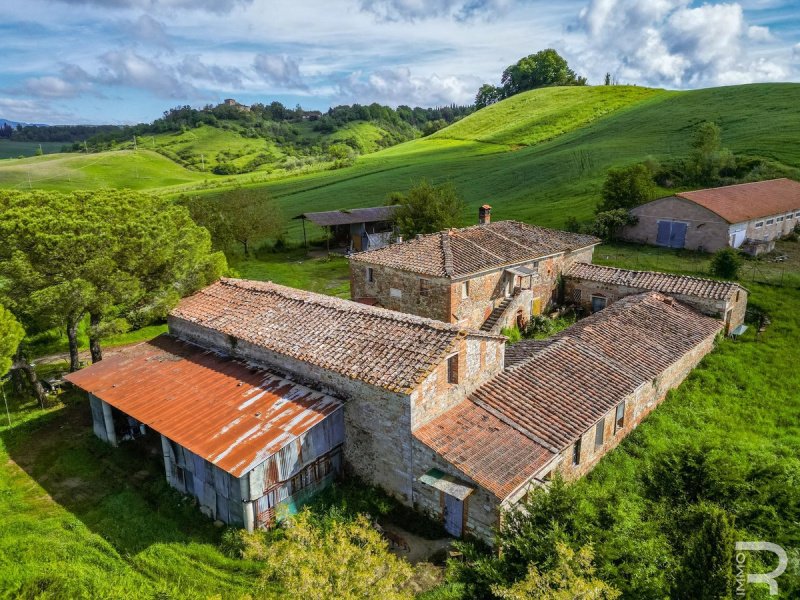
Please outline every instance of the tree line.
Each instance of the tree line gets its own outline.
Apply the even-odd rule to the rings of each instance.
[[[11,314],[29,336],[55,329],[64,333],[68,341],[71,372],[79,368],[78,332],[81,325],[87,324],[92,362],[102,360],[102,339],[110,334],[140,327],[165,316],[180,298],[218,279],[228,269],[224,255],[213,250],[209,233],[193,222],[187,209],[169,200],[131,191],[110,191],[63,193],[36,191],[30,192],[2,191],[0,195],[0,261],[0,303],[7,311],[0,314],[0,322],[10,329]],[[2,350],[13,362],[17,388],[28,387],[43,403],[44,393],[28,360],[25,341]]]

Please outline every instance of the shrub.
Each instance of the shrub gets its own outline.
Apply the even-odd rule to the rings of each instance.
[[[508,328],[501,328],[501,335],[507,336],[509,344],[514,344],[518,342],[522,339],[522,335],[520,331],[517,327],[512,327]]]
[[[711,273],[716,276],[727,279],[737,279],[742,264],[742,260],[738,251],[732,248],[723,248],[715,253],[711,262]]]

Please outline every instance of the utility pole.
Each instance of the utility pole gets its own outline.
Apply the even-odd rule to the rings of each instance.
[[[86,140],[84,140],[84,145],[85,153],[88,154],[88,148]]]
[[[136,137],[134,134],[133,139],[134,151],[136,151],[138,150],[137,145]]]
[[[204,162],[204,156],[201,152],[201,170],[204,171],[205,171]]]

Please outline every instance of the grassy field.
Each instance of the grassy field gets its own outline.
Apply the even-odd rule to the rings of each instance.
[[[217,193],[216,189],[237,184],[255,186],[276,197],[289,216],[307,211],[368,206],[383,203],[390,192],[409,188],[417,180],[425,177],[435,182],[452,181],[467,201],[463,223],[474,222],[476,206],[487,202],[493,205],[495,218],[511,218],[553,226],[563,226],[568,216],[589,219],[598,198],[607,169],[652,157],[660,160],[686,156],[694,126],[708,119],[721,125],[724,145],[737,154],[761,157],[789,175],[800,176],[800,147],[795,143],[800,133],[800,84],[757,84],[680,92],[670,92],[615,86],[538,90],[519,95],[478,112],[428,138],[422,138],[360,157],[354,166],[330,171],[325,165],[304,167],[293,174],[260,172],[227,177],[189,171],[155,153],[140,149],[132,170],[131,153],[115,152],[85,156],[57,155],[0,164],[0,186],[21,187],[29,185],[53,189],[112,186],[159,190],[164,193]],[[300,224],[290,223],[290,239],[300,240]]]
[[[27,142],[13,141],[2,139],[0,142],[0,159],[15,159],[21,157],[30,157],[35,156],[40,147],[45,155],[59,152],[65,144],[58,142]]]
[[[166,186],[203,181],[204,175],[187,170],[167,158],[149,150],[122,150],[93,154],[55,154],[0,163],[0,186],[21,189],[32,188],[50,190],[62,190],[116,188],[143,190],[159,189]]]

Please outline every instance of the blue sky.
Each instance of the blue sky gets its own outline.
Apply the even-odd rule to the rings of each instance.
[[[153,120],[169,107],[186,104],[200,106],[232,96],[243,103],[278,101],[324,111],[330,105],[358,102],[430,106],[451,103],[470,103],[481,82],[496,83],[503,68],[524,55],[554,46],[589,83],[600,83],[607,71],[619,82],[678,89],[766,81],[800,81],[800,2],[780,0],[750,0],[702,3],[685,0],[379,0],[26,0],[5,3],[0,30],[0,117],[29,122],[60,123],[127,123]]]

